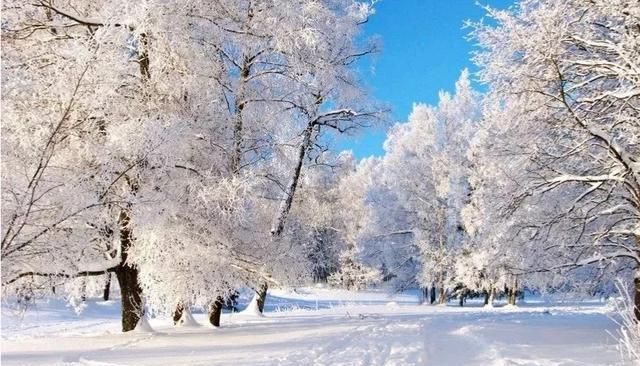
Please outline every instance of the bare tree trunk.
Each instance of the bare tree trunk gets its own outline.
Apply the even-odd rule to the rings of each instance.
[[[116,269],[116,275],[120,285],[122,309],[122,331],[125,332],[134,330],[142,315],[142,305],[141,296],[142,292],[138,282],[138,270],[127,265],[123,265]]]
[[[245,88],[251,69],[249,58],[245,55],[243,58],[242,66],[239,71],[239,84],[235,98],[235,118],[233,128],[233,149],[230,161],[231,165],[230,169],[232,174],[238,174],[241,165],[243,137],[243,130],[244,126],[243,113],[246,104],[245,97]]]
[[[86,302],[86,297],[87,299],[86,292],[86,279],[83,278],[82,280],[81,293],[81,300],[82,302]]]
[[[221,297],[217,297],[215,301],[212,302],[209,308],[208,313],[209,320],[210,324],[216,327],[220,327],[220,321],[222,310],[223,304],[223,300]]]
[[[438,304],[445,304],[445,298],[446,294],[444,286],[440,285],[442,286],[439,288],[438,300]]]
[[[142,294],[142,290],[139,283],[137,268],[131,266],[127,263],[128,251],[133,246],[133,239],[132,230],[130,226],[130,217],[127,209],[122,209],[119,216],[118,223],[120,227],[120,244],[121,260],[119,265],[115,270],[121,293],[122,331],[127,332],[135,329],[143,314]],[[148,51],[149,45],[149,40],[146,33],[140,33],[139,38],[140,43],[137,50],[138,60],[140,72],[143,82],[150,80],[150,63]],[[130,189],[134,194],[138,188],[135,183],[129,182]]]
[[[111,277],[111,273],[109,272],[107,272],[106,276],[106,280],[105,285],[103,291],[103,299],[104,301],[108,301],[110,297]]]
[[[508,288],[507,295],[507,304],[510,305],[516,305],[516,292],[514,288]]]
[[[639,265],[635,272],[634,281],[634,313],[636,320],[640,321],[640,265]]]
[[[436,301],[436,289],[435,285],[432,285],[430,289],[430,304],[434,304]]]
[[[120,233],[121,257],[120,265],[115,270],[117,279],[120,286],[122,309],[122,332],[134,330],[142,315],[142,290],[138,281],[138,272],[137,268],[130,266],[127,262],[128,251],[131,247],[133,243],[132,234],[130,226],[130,220],[128,210],[122,209],[119,217]]]
[[[310,146],[312,136],[315,125],[310,123],[304,131],[303,134],[303,140],[299,147],[295,168],[285,192],[286,196],[284,201],[282,201],[279,209],[278,216],[271,229],[271,234],[275,237],[280,236],[283,230],[287,216],[291,208],[304,160],[306,153]]]
[[[486,291],[486,289],[483,293],[484,297],[484,304],[485,306],[489,305],[490,297],[490,291]]]
[[[516,305],[518,288],[518,282],[517,278],[515,278],[513,283],[513,287],[511,289],[510,287],[509,298],[509,304],[514,306]]]
[[[257,296],[257,301],[258,309],[260,313],[263,313],[267,295],[268,285],[266,282],[263,282],[257,290],[256,292]]]
[[[173,318],[174,325],[177,325],[182,317],[184,313],[185,307],[184,309],[184,305],[182,301],[180,301],[176,306],[172,315],[172,320]]]
[[[142,77],[146,82],[150,77],[150,63],[148,51],[149,45],[149,41],[146,33],[141,33],[139,37],[140,37],[140,45],[137,51],[140,73]]]

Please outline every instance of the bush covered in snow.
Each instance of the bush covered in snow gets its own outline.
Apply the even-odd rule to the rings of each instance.
[[[330,286],[349,289],[352,290],[360,290],[372,285],[380,282],[381,278],[381,274],[379,270],[367,266],[359,262],[355,258],[355,250],[347,250],[340,255],[340,269],[337,271],[329,275],[327,281]]]

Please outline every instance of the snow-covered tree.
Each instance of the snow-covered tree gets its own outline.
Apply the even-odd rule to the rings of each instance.
[[[324,129],[328,128],[343,132],[365,123],[360,107],[367,105],[350,64],[373,49],[356,38],[361,24],[373,12],[369,4],[349,0],[294,3],[287,1],[145,2],[139,4],[75,1],[60,3],[41,0],[24,8],[8,2],[3,20],[3,100],[7,106],[3,120],[3,220],[2,257],[11,264],[3,266],[3,282],[8,292],[37,278],[61,280],[116,272],[123,301],[123,331],[134,329],[144,306],[158,312],[177,306],[216,304],[236,286],[246,285],[266,290],[264,283],[299,277],[306,267],[299,247],[287,248],[294,238],[281,234],[301,172]],[[275,241],[269,229],[274,218],[278,229]]]
[[[509,165],[497,164],[494,172],[506,179],[515,179],[513,194],[507,210],[511,229],[490,235],[496,240],[515,240],[517,248],[532,248],[521,252],[535,253],[536,262],[521,272],[572,270],[580,280],[599,287],[619,273],[634,277],[636,304],[640,303],[640,283],[638,238],[640,205],[639,196],[640,164],[638,113],[640,76],[638,61],[640,57],[638,18],[640,7],[636,1],[549,1],[521,1],[516,8],[504,11],[487,9],[497,25],[476,25],[474,35],[484,49],[475,56],[481,69],[481,79],[489,84],[492,113],[488,118],[511,156],[523,163],[518,170],[509,170]],[[514,267],[520,267],[521,263],[510,263]],[[485,198],[485,205],[493,204]],[[491,184],[487,189],[496,190]]]
[[[173,3],[133,4],[118,2],[98,3],[80,1],[62,4],[40,1],[23,7],[15,4],[4,4],[3,37],[7,57],[3,58],[3,99],[8,102],[3,122],[3,177],[3,228],[3,257],[16,266],[3,266],[3,277],[10,281],[14,278],[39,276],[58,279],[115,272],[119,281],[123,303],[123,330],[130,330],[136,325],[141,300],[136,270],[126,259],[132,242],[131,204],[142,198],[138,193],[150,182],[147,173],[157,171],[162,159],[156,150],[167,141],[168,129],[181,119],[186,98],[183,58],[191,49],[186,32],[169,32],[170,27],[188,27],[188,23],[170,22],[167,15],[180,9],[180,5]],[[27,255],[27,260],[7,258]]]
[[[371,252],[391,251],[395,256],[402,254],[406,257],[396,259],[394,264],[385,266],[397,276],[402,270],[397,265],[408,267],[403,282],[414,281],[426,287],[436,286],[441,289],[440,301],[445,301],[445,288],[451,288],[456,284],[454,265],[465,239],[460,216],[460,212],[468,196],[468,185],[466,177],[469,166],[466,156],[466,151],[479,116],[479,96],[471,88],[466,69],[456,84],[455,94],[441,93],[438,105],[434,107],[421,104],[415,105],[407,123],[399,124],[394,127],[385,143],[385,154],[375,168],[380,176],[370,189],[371,198],[379,211],[373,225],[378,227],[367,234],[370,248],[375,247]],[[421,268],[419,275],[414,272],[418,262]],[[389,206],[396,206],[390,210]]]

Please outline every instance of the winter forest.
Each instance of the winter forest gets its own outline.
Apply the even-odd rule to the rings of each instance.
[[[404,121],[393,121],[390,104],[373,96],[362,78],[362,62],[384,53],[384,40],[361,31],[378,13],[378,2],[354,0],[147,0],[143,1],[5,0],[2,5],[1,250],[2,316],[2,362],[11,365],[459,365],[468,362],[483,365],[634,365],[640,361],[640,3],[636,0],[519,0],[504,10],[477,3],[485,17],[461,24],[475,48],[469,56],[475,68],[458,70],[459,79],[432,104],[417,101]],[[336,144],[374,128],[386,130],[383,155],[360,158]]]

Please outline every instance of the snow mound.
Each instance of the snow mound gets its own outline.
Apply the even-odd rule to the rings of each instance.
[[[238,314],[245,315],[263,317],[264,315],[259,309],[258,304],[258,300],[257,295],[254,295],[251,301],[248,305],[246,309],[245,309],[241,312]]]
[[[176,326],[190,327],[199,326],[199,325],[194,318],[190,310],[187,309],[186,308],[181,317],[176,324]]]
[[[480,327],[471,325],[466,325],[461,327],[450,332],[450,334],[454,335],[463,336],[471,335],[475,331],[476,331],[483,328]]]
[[[394,301],[391,301],[389,302],[385,305],[388,308],[396,309],[399,308],[399,304],[398,303]]]
[[[155,332],[151,326],[147,317],[143,315],[140,319],[138,323],[132,333],[153,333]]]

